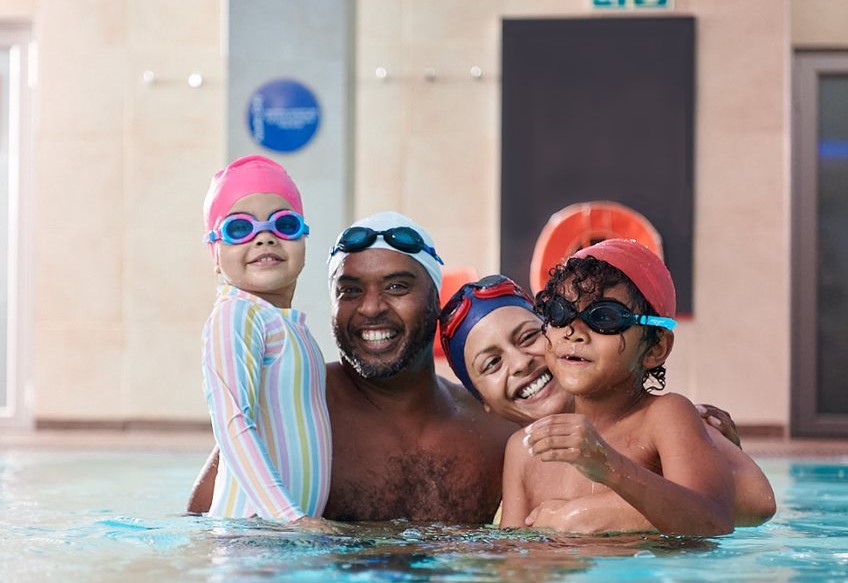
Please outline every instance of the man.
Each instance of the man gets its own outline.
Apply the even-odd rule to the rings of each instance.
[[[464,389],[435,374],[432,346],[439,310],[440,262],[429,234],[405,216],[390,212],[376,214],[352,225],[340,237],[328,263],[333,307],[333,329],[342,360],[327,365],[327,398],[333,434],[333,460],[330,496],[323,517],[343,521],[374,521],[404,518],[414,521],[480,523],[491,521],[500,502],[503,453],[507,439],[518,426],[486,413]],[[206,511],[213,487],[216,457],[214,452],[195,486],[188,509],[191,513]]]

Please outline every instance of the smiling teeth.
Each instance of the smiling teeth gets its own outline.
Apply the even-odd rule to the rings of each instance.
[[[371,342],[377,342],[387,340],[394,337],[396,334],[391,331],[385,330],[365,330],[367,331],[362,331],[361,336],[363,340]]]
[[[552,379],[551,372],[545,372],[535,381],[526,387],[523,388],[519,393],[519,398],[526,399],[535,394],[549,382]]]

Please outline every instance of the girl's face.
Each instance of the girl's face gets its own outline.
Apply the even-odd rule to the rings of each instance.
[[[262,231],[252,240],[242,244],[230,245],[219,242],[217,267],[225,280],[238,288],[253,294],[279,307],[289,308],[298,277],[305,264],[305,236],[295,240],[287,240],[279,238],[271,231]],[[230,208],[229,214],[246,213],[259,220],[265,220],[277,210],[291,209],[290,203],[285,199],[277,195],[268,193],[257,193],[243,197]]]
[[[517,306],[505,306],[491,312],[478,322],[467,336],[464,352],[465,362],[470,379],[483,398],[485,410],[517,423],[526,424],[545,416],[570,410],[571,396],[561,389],[552,378],[544,360],[546,340],[541,331],[541,321],[535,314],[525,308]]]

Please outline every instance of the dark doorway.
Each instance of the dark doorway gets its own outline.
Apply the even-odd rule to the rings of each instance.
[[[502,64],[502,141],[501,270],[526,287],[535,240],[551,214],[573,203],[602,200],[622,203],[644,215],[662,236],[665,259],[676,281],[679,314],[692,314],[693,138],[694,94],[694,19],[690,17],[642,18],[638,17],[549,20],[504,20]]]

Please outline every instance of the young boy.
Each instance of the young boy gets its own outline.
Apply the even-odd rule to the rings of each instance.
[[[317,527],[325,505],[329,490],[331,462],[331,438],[325,391],[325,366],[319,347],[306,326],[305,314],[291,308],[293,294],[305,259],[305,238],[310,232],[304,220],[300,192],[281,165],[256,154],[236,160],[214,175],[203,206],[207,240],[222,281],[211,313],[203,329],[203,366],[204,388],[220,459],[209,515],[217,517],[257,517]]]
[[[655,395],[649,391],[665,388],[665,361],[672,350],[676,296],[672,279],[665,265],[654,253],[634,241],[611,239],[581,250],[553,270],[551,278],[535,300],[545,322],[547,365],[561,387],[574,396],[574,413],[550,414],[514,434],[507,445],[504,474],[503,528],[524,526],[531,510],[555,500],[566,502],[611,490],[635,508],[658,530],[668,534],[709,536],[733,532],[733,480],[726,463],[709,438],[699,415],[692,403],[679,394]]]

